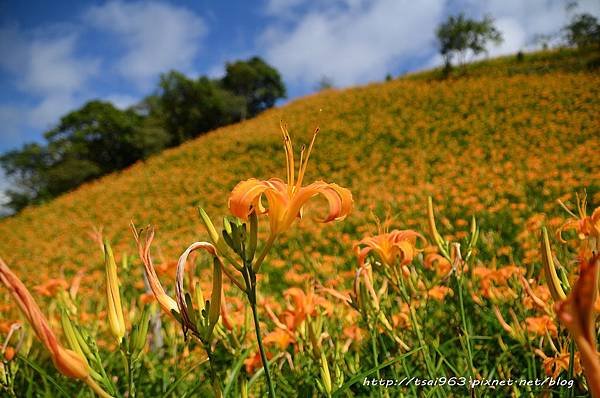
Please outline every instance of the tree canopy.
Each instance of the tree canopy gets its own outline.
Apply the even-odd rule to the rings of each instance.
[[[253,116],[275,104],[276,100],[285,96],[285,87],[278,72],[258,57],[253,57],[246,61],[237,61],[227,65],[227,75],[221,79],[210,79],[203,76],[193,79],[177,71],[171,71],[161,75],[156,91],[129,109],[122,110],[105,101],[93,100],[63,116],[57,125],[44,134],[45,143],[29,143],[18,149],[10,151],[0,156],[0,165],[14,184],[6,193],[9,199],[8,207],[17,211],[31,204],[40,203],[57,196],[101,175],[122,169],[167,147],[178,145],[201,134],[221,126],[236,122],[248,116]]]
[[[243,98],[245,102],[245,108],[243,111],[242,118],[251,117],[273,106],[277,100],[286,96],[286,89],[284,84],[278,71],[266,63],[260,57],[253,57],[246,61],[238,61],[226,64],[226,74],[222,80],[222,87]]]
[[[592,15],[585,13],[574,16],[569,24],[564,29],[567,42],[572,46],[581,47],[585,47],[593,45],[600,45],[600,25],[597,18]]]
[[[481,21],[465,17],[462,13],[455,16],[449,16],[447,20],[438,27],[436,31],[436,35],[439,43],[439,50],[444,59],[447,69],[451,66],[452,62],[455,57],[459,57],[459,63],[464,64],[469,50],[476,55],[487,51],[487,45],[490,41],[496,44],[501,43],[503,39],[501,34],[494,26],[492,18],[487,16]]]

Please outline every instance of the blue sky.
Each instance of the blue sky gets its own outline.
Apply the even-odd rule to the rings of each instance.
[[[574,12],[567,12],[565,0],[420,0],[272,0],[250,1],[237,0],[161,1],[26,1],[0,0],[0,153],[19,147],[25,142],[40,141],[43,133],[57,123],[60,116],[94,98],[108,99],[120,107],[127,107],[151,92],[155,87],[160,73],[174,68],[194,77],[199,75],[222,76],[225,62],[259,55],[281,72],[288,89],[289,99],[311,93],[323,77],[328,77],[339,88],[383,79],[386,74],[396,75],[439,64],[434,35],[435,27],[449,15],[462,11],[471,16],[492,15],[505,40],[501,46],[491,49],[491,56],[535,48],[534,35],[556,33]],[[581,1],[575,12],[588,12],[600,16],[600,2],[596,0]],[[8,183],[0,176],[0,190]]]

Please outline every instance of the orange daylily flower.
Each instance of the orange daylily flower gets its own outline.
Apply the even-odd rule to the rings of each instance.
[[[427,269],[435,269],[437,276],[445,276],[449,274],[452,269],[452,264],[444,257],[438,253],[430,253],[425,256],[424,262],[424,267]]]
[[[544,352],[539,349],[535,349],[534,352],[543,359],[543,364],[546,375],[554,378],[558,378],[562,372],[568,372],[570,365],[570,353],[564,351],[556,354],[554,357],[548,357]],[[578,352],[576,352],[574,356],[573,369],[573,374],[576,376],[580,374],[582,370]]]
[[[539,336],[541,337],[546,335],[546,332],[550,333],[551,336],[556,336],[558,332],[557,328],[552,318],[547,315],[543,315],[538,317],[526,317],[525,322],[526,330],[532,335]]]
[[[39,294],[47,297],[51,297],[55,296],[58,292],[63,290],[68,287],[68,283],[64,279],[60,278],[50,278],[44,284],[37,285],[32,288]]]
[[[248,375],[254,374],[258,369],[262,368],[262,362],[261,357],[259,352],[254,352],[256,353],[252,354],[247,358],[244,361],[245,368]],[[267,350],[266,355],[267,359],[269,360],[273,358],[273,354]]]
[[[583,240],[588,237],[592,237],[600,241],[600,207],[597,207],[593,212],[591,216],[587,217],[587,195],[580,199],[578,194],[577,197],[578,216],[571,212],[559,199],[559,202],[569,213],[573,218],[564,223],[557,231],[557,236],[562,243],[567,243],[562,236],[563,231],[572,229],[577,232],[579,239]]]
[[[596,348],[595,314],[594,306],[598,293],[598,269],[600,262],[600,254],[595,254],[590,257],[584,254],[580,254],[580,272],[579,277],[567,299],[555,305],[555,309],[559,319],[569,330],[579,350],[582,364],[587,378],[590,391],[594,397],[600,397],[600,362]]]
[[[447,294],[453,295],[453,291],[451,288],[444,286],[435,286],[428,290],[427,295],[428,297],[440,302],[444,301],[445,298]]]
[[[55,366],[59,372],[68,377],[82,380],[101,397],[109,397],[111,396],[100,388],[91,377],[89,366],[83,357],[79,353],[61,346],[56,336],[50,328],[48,321],[26,287],[4,262],[1,258],[0,261],[0,280],[7,288],[15,300],[39,339],[48,351]]]
[[[358,259],[359,266],[364,266],[365,257],[373,250],[379,256],[383,264],[391,267],[397,257],[400,261],[400,265],[406,265],[411,263],[413,259],[421,250],[416,247],[417,238],[422,239],[425,243],[425,238],[417,232],[412,230],[394,230],[390,232],[371,237],[367,237],[354,244],[354,249]]]
[[[281,351],[286,350],[289,345],[295,342],[294,337],[290,335],[287,331],[278,328],[266,335],[263,341],[265,345],[273,345],[277,347]]]
[[[262,181],[253,178],[238,183],[233,190],[228,201],[228,206],[232,214],[246,221],[252,212],[259,214],[268,214],[270,223],[270,239],[272,240],[279,234],[289,229],[295,220],[302,217],[302,208],[308,200],[319,194],[323,195],[327,199],[329,206],[329,214],[320,222],[327,222],[344,219],[351,211],[353,204],[352,196],[349,190],[334,183],[327,183],[323,181],[317,181],[303,188],[302,184],[310,154],[318,132],[318,127],[305,154],[304,147],[301,152],[298,177],[295,178],[294,154],[290,136],[285,125],[281,124],[287,163],[287,183],[277,177]],[[264,207],[262,203],[263,195],[268,203],[268,208]]]
[[[285,298],[290,300],[285,310],[284,309],[278,318],[274,313],[271,305],[265,303],[265,307],[269,316],[279,329],[290,331],[296,330],[306,320],[308,316],[315,316],[317,313],[317,306],[319,306],[329,313],[333,312],[333,306],[328,300],[314,293],[314,289],[311,287],[306,294],[301,288],[293,287],[286,290],[283,294]]]

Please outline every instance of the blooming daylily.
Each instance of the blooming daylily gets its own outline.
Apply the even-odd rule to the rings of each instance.
[[[89,367],[85,359],[79,353],[61,346],[54,332],[51,329],[41,310],[25,286],[21,281],[0,258],[0,281],[7,287],[39,339],[48,351],[55,366],[63,375],[84,381],[91,388],[101,397],[111,397],[102,388],[98,386],[91,376]]]
[[[400,265],[406,265],[412,262],[413,259],[421,250],[416,247],[417,237],[425,241],[423,236],[415,231],[411,230],[394,230],[390,232],[371,237],[367,237],[356,243],[354,247],[360,267],[364,266],[365,258],[372,250],[378,255],[384,265],[392,266],[397,258],[400,260]]]
[[[569,213],[573,218],[564,223],[558,230],[557,233],[559,240],[563,243],[567,243],[562,236],[563,231],[572,229],[576,231],[579,239],[594,238],[596,242],[600,241],[600,207],[596,208],[593,212],[591,216],[587,217],[587,198],[585,195],[581,200],[577,194],[578,216],[571,212],[562,202],[558,201]]]
[[[323,195],[327,199],[329,206],[329,213],[321,222],[328,222],[345,218],[351,211],[353,202],[350,191],[334,183],[327,183],[323,181],[317,181],[303,187],[302,184],[310,154],[318,132],[318,127],[305,154],[303,146],[300,157],[300,164],[297,179],[295,175],[294,155],[291,139],[286,127],[282,122],[281,127],[283,136],[287,168],[287,183],[278,178],[272,178],[268,180],[249,179],[238,183],[231,193],[228,205],[232,214],[246,221],[251,213],[264,214],[268,213],[270,222],[270,239],[272,240],[279,234],[290,228],[296,218],[301,218],[303,205],[310,199],[319,194]],[[262,202],[264,196],[269,206],[264,207]]]

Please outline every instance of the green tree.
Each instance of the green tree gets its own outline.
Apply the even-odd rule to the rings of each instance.
[[[101,173],[105,173],[124,168],[142,157],[143,149],[136,139],[138,135],[137,130],[142,121],[142,117],[131,110],[121,111],[108,102],[95,100],[87,103],[81,108],[62,117],[57,127],[44,134],[51,153],[61,159],[73,159],[86,160],[97,165]]]
[[[2,166],[7,177],[13,181],[12,188],[8,189],[5,193],[9,200],[6,206],[14,211],[18,211],[34,201],[37,198],[47,197],[45,173],[50,162],[50,158],[46,148],[36,143],[30,144],[26,144],[19,150],[12,150],[0,156],[0,165]]]
[[[587,13],[583,13],[574,16],[569,24],[563,29],[565,33],[565,37],[569,45],[579,47],[579,48],[586,47],[593,45],[600,45],[600,25],[597,18]]]
[[[160,77],[159,92],[154,96],[149,97],[145,100],[149,110],[149,116],[161,121],[164,127],[171,137],[171,145],[177,145],[212,129],[241,120],[240,110],[243,106],[243,99],[225,90],[216,82],[204,77],[194,80],[188,78],[180,72],[172,71]]]
[[[454,58],[458,57],[460,65],[464,65],[469,50],[476,55],[487,51],[486,47],[487,43],[491,41],[495,44],[499,44],[503,41],[501,33],[493,26],[493,19],[487,16],[482,21],[466,18],[462,13],[456,16],[449,16],[447,20],[438,27],[436,31],[436,35],[439,43],[439,50],[445,61],[446,68],[450,69]]]
[[[286,96],[286,89],[279,73],[276,69],[266,63],[260,57],[253,57],[246,61],[238,61],[226,64],[226,74],[222,80],[222,87],[245,99],[245,107],[243,108],[242,119],[253,116],[273,106],[277,100]]]
[[[146,118],[132,110],[121,111],[108,102],[95,100],[87,103],[82,107],[62,117],[58,125],[44,134],[46,145],[34,144],[25,144],[22,149],[9,152],[0,157],[0,163],[6,174],[13,182],[14,188],[6,193],[9,199],[8,206],[17,211],[28,205],[42,202],[57,196],[103,174],[124,168],[138,160],[164,148],[169,138],[165,131],[145,122]]]

